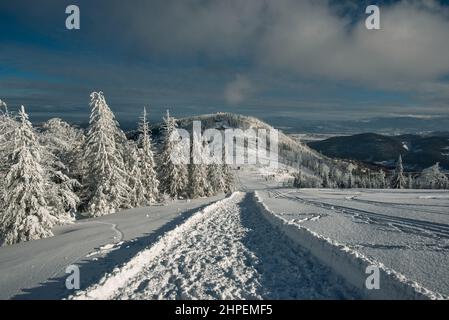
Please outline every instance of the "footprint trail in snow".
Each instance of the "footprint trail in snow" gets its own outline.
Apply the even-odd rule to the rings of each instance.
[[[251,194],[238,192],[229,198],[211,205],[194,215],[184,223],[162,237],[156,244],[141,252],[127,263],[106,276],[98,283],[72,297],[76,299],[296,299],[359,298],[358,293],[328,268],[319,262],[305,250],[292,243],[264,218]]]

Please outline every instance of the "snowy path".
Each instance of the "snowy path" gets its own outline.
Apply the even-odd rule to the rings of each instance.
[[[70,225],[55,228],[53,237],[4,247],[0,247],[0,299],[59,299],[67,296],[73,292],[65,289],[66,267],[74,263],[80,266],[82,289],[98,281],[105,272],[111,271],[117,265],[125,262],[152,243],[157,242],[157,237],[170,230],[184,221],[200,208],[213,202],[222,199],[222,195],[214,198],[174,202],[164,206],[156,206],[127,210],[123,212],[98,218],[82,220]]]
[[[197,213],[183,224],[160,239],[158,243],[141,252],[122,267],[115,270],[95,285],[73,298],[79,299],[263,299],[300,299],[357,298],[358,294],[338,277],[328,268],[322,265],[306,251],[289,241],[262,216],[252,194],[237,192],[229,198],[212,205]]]

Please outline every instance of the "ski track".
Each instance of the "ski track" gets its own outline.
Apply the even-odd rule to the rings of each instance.
[[[354,219],[370,224],[375,224],[394,229],[400,232],[411,233],[417,233],[423,236],[440,239],[441,238],[449,239],[449,225],[433,222],[408,218],[396,217],[345,206],[326,203],[325,201],[319,201],[306,199],[299,194],[290,192],[288,193],[283,193],[276,191],[272,192],[273,197],[287,199],[314,206],[350,215]]]
[[[247,193],[235,192],[231,197],[213,204],[198,212],[184,223],[162,237],[156,244],[141,252],[127,263],[104,277],[100,282],[70,298],[75,299],[325,299],[329,298],[337,299],[360,298],[359,293],[348,285],[328,268],[317,261],[310,253],[294,244],[284,236],[263,217],[256,204],[253,196]]]
[[[418,204],[393,203],[391,203],[380,201],[369,200],[361,199],[357,198],[357,196],[354,196],[351,200],[362,203],[364,203],[372,205],[383,208],[387,207],[392,208],[397,208],[402,209],[405,207],[409,207],[412,209],[411,210],[423,213],[426,213],[442,215],[449,215],[448,213],[443,213],[439,211],[426,209],[427,210],[419,209],[417,208],[424,207],[428,207],[428,205]],[[441,206],[431,205],[435,207],[439,207],[448,208],[445,206]]]

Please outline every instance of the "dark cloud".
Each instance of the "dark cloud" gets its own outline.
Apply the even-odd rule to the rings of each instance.
[[[167,107],[176,108],[180,114],[223,110],[257,112],[258,108],[279,108],[290,114],[320,114],[317,110],[365,115],[391,109],[395,112],[409,108],[416,112],[447,112],[449,63],[449,15],[447,6],[440,1],[380,1],[382,31],[369,31],[364,28],[364,3],[359,1],[295,0],[231,0],[225,1],[191,0],[135,0],[129,4],[119,0],[73,1],[69,2],[44,0],[37,2],[19,0],[0,4],[1,49],[0,54],[0,94],[4,100],[23,101],[40,108],[42,113],[60,110],[77,114],[87,106],[88,91],[103,89],[113,105],[121,106],[118,113],[135,113],[144,104],[153,104],[158,113]],[[65,5],[79,4],[81,11],[81,30],[73,32],[64,29]],[[395,98],[390,92],[396,92],[401,98]],[[368,92],[366,98],[358,92]]]

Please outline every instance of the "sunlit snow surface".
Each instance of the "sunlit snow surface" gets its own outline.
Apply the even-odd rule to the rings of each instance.
[[[55,228],[54,237],[17,244],[0,248],[0,299],[61,299],[74,292],[66,288],[65,281],[68,275],[65,271],[68,265],[75,264],[80,267],[80,284],[82,288],[96,282],[106,273],[111,271],[118,265],[125,263],[140,251],[157,241],[160,236],[183,222],[202,207],[220,199],[225,195],[215,197],[188,201],[182,200],[163,205],[132,209],[118,213],[97,218],[79,220],[75,223]]]
[[[322,236],[331,239],[345,247],[381,263],[405,276],[409,280],[415,281],[426,288],[449,297],[449,192],[444,191],[402,190],[296,190],[280,188],[260,191],[259,194],[269,209],[290,223],[301,226]]]
[[[380,297],[417,298],[413,291],[430,298],[447,298],[449,291],[449,191],[430,191],[291,189],[283,187],[283,182],[292,176],[283,168],[274,170],[243,166],[237,173],[237,193],[222,201],[218,198],[170,203],[164,206],[136,209],[113,215],[79,222],[55,230],[56,237],[0,248],[0,270],[1,298],[30,298],[147,299],[199,299],[203,298],[248,299],[278,298],[283,299],[356,299],[374,297],[364,287],[366,261],[392,273],[401,285],[410,286],[410,290],[393,286],[400,294],[381,291]],[[81,290],[77,292],[66,290],[64,268],[70,264],[76,264],[81,266]],[[347,278],[343,271],[360,274],[362,279]],[[381,278],[381,287],[385,288],[387,279]],[[269,180],[265,178],[274,173],[277,178]],[[292,231],[298,230],[299,237],[292,236]],[[341,258],[349,254],[351,259]]]
[[[155,245],[141,252],[129,262],[105,277],[100,282],[75,296],[76,299],[332,299],[353,299],[361,296],[356,289],[347,284],[329,268],[318,261],[307,251],[288,240],[282,233],[262,217],[253,195],[237,191],[229,198],[212,205],[197,213],[184,224],[167,234]]]

